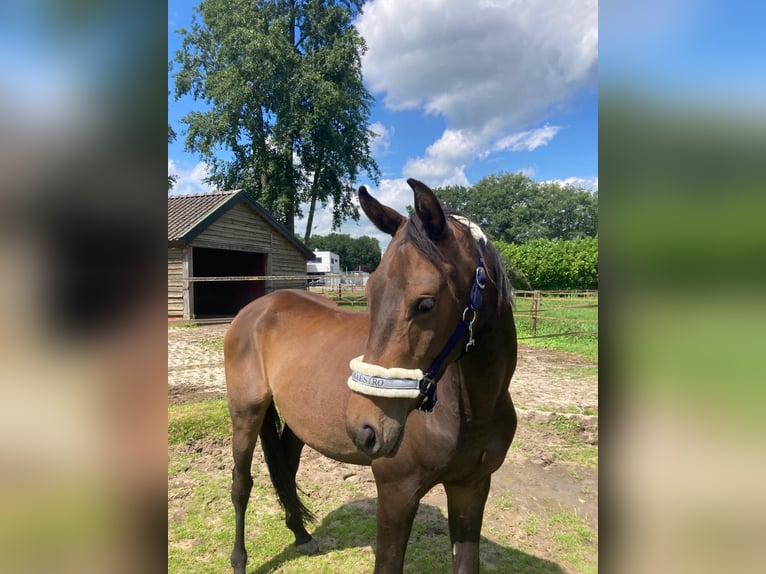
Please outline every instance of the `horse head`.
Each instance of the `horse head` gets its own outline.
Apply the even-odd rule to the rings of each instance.
[[[408,183],[414,192],[414,213],[409,219],[372,198],[363,186],[358,190],[361,208],[377,228],[393,237],[379,265],[368,281],[366,289],[370,316],[370,330],[364,354],[351,361],[352,374],[348,384],[352,391],[347,405],[346,418],[347,432],[359,449],[372,458],[394,455],[402,438],[406,418],[415,407],[427,411],[434,407],[436,384],[446,368],[473,345],[473,325],[482,302],[486,278],[482,256],[487,241],[478,227],[463,218],[447,216],[433,191],[417,180],[409,179]]]

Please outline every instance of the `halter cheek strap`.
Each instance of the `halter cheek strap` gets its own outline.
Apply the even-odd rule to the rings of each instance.
[[[475,344],[473,328],[483,301],[483,290],[486,285],[486,271],[484,266],[483,255],[485,247],[485,241],[483,235],[478,241],[479,252],[477,258],[474,281],[471,288],[468,304],[463,311],[462,317],[445,346],[426,373],[421,381],[420,393],[424,396],[418,408],[425,413],[431,412],[437,403],[436,388],[436,379],[445,361],[459,341],[468,335],[468,340],[465,346],[465,353],[472,351]]]

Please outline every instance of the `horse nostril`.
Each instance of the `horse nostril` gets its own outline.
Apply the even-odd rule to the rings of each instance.
[[[358,448],[368,456],[373,456],[378,446],[377,433],[371,425],[365,423],[358,431],[354,433],[354,442]]]
[[[365,425],[363,428],[363,440],[364,448],[366,452],[371,452],[374,448],[377,441],[377,437],[374,429],[369,425]]]

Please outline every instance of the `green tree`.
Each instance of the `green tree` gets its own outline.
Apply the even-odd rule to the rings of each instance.
[[[181,29],[182,47],[176,54],[175,97],[189,94],[210,104],[208,112],[193,111],[181,120],[187,126],[186,149],[199,154],[210,166],[209,182],[222,189],[245,189],[294,233],[294,218],[301,215],[300,203],[310,204],[304,242],[309,242],[316,207],[332,205],[333,222],[336,227],[348,218],[359,219],[358,211],[353,202],[355,178],[364,170],[377,183],[380,171],[371,156],[368,122],[373,99],[362,83],[361,57],[367,47],[351,22],[363,3],[359,0],[204,0],[197,8],[190,30]]]
[[[331,233],[326,236],[313,236],[308,245],[313,250],[331,251],[339,255],[342,270],[354,270],[373,271],[380,262],[381,250],[377,239],[367,236],[363,236],[355,239],[346,234]]]
[[[483,178],[472,187],[458,186],[449,186],[435,190],[440,199],[447,209],[462,213],[478,224],[495,240],[519,244],[535,239],[575,239],[581,237],[593,237],[598,231],[597,192],[592,193],[582,188],[561,185],[557,183],[539,183],[522,174],[501,173]]]
[[[520,245],[495,242],[495,246],[503,258],[511,282],[514,286],[529,289],[552,290],[583,290],[598,289],[598,236],[566,240],[535,239]]]

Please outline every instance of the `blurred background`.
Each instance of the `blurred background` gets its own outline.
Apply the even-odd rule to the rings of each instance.
[[[159,193],[164,185],[166,112],[165,5],[146,1],[52,0],[0,2],[0,329],[0,572],[134,572],[165,571],[166,411],[166,339],[163,313],[165,200]]]
[[[145,572],[165,569],[166,525],[166,327],[163,313],[165,200],[160,194],[166,175],[166,6],[143,0],[29,0],[0,3],[0,454],[0,571],[7,572]],[[642,3],[602,2],[600,10],[600,282],[603,307],[601,384],[603,435],[605,550],[601,566],[608,572],[688,572],[753,571],[763,562],[766,500],[762,405],[765,365],[766,182],[766,40],[761,30],[766,14],[756,2],[651,1]]]
[[[766,558],[761,540],[766,528],[766,478],[761,405],[766,392],[764,382],[766,225],[766,40],[761,32],[766,10],[755,2],[673,2],[602,2],[599,7],[600,49],[599,75],[600,245],[600,283],[603,302],[600,383],[604,428],[601,460],[607,476],[603,512],[608,525],[601,566],[608,572],[687,572],[756,571]]]

